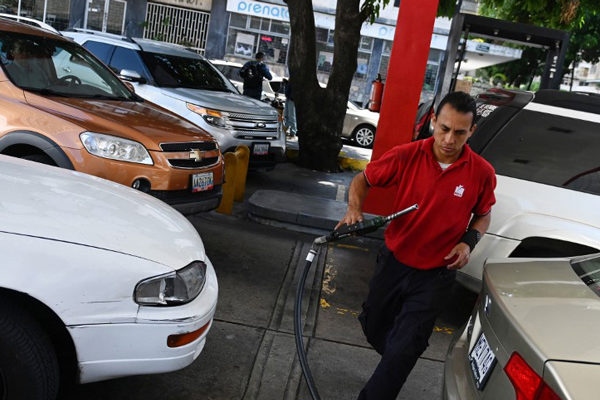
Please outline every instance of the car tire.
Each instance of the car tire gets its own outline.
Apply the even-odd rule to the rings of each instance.
[[[21,158],[32,161],[48,165],[51,165],[56,166],[56,164],[53,159],[49,156],[45,154],[41,154],[37,153],[38,154],[33,154],[22,156]]]
[[[7,400],[28,399],[53,400],[57,396],[59,384],[59,366],[56,354],[49,338],[34,319],[30,317],[25,309],[1,300],[0,309],[0,360],[0,399]]]
[[[363,125],[365,124],[357,126],[351,135],[355,143],[364,148],[372,148],[374,142],[375,134],[375,128],[370,125]]]

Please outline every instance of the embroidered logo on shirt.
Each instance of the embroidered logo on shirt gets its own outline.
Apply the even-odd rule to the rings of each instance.
[[[454,194],[454,196],[458,197],[462,197],[465,189],[464,188],[462,185],[458,185],[455,189]]]

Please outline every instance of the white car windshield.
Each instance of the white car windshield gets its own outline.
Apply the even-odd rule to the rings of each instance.
[[[21,89],[55,96],[135,101],[140,99],[134,94],[112,73],[79,45],[61,40],[56,40],[51,38],[10,32],[0,32],[0,63],[10,80]]]
[[[238,93],[229,81],[207,61],[199,58],[184,57],[164,54],[145,52],[141,52],[142,58],[158,86],[165,87],[177,87]]]

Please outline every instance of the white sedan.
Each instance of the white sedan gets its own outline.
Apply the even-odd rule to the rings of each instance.
[[[86,383],[130,375],[160,373],[180,369],[192,363],[202,350],[215,313],[218,289],[216,276],[197,231],[181,214],[162,202],[138,191],[96,177],[0,155],[0,253],[2,257],[0,282],[0,399],[54,399],[60,382],[64,378]]]

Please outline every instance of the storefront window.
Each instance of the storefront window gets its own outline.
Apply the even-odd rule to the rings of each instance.
[[[251,17],[250,20],[250,29],[253,29],[260,30],[261,26],[261,18],[255,17]],[[245,29],[245,26],[244,27]]]
[[[21,3],[21,16],[33,18],[40,20],[44,20],[44,8],[46,8],[45,22],[50,25],[59,30],[67,29],[69,21],[70,2],[62,0],[23,0]],[[18,9],[18,0],[0,0],[0,13],[15,14],[16,16]]]
[[[368,37],[362,36],[361,37],[359,45],[359,50],[371,52],[372,51],[373,43],[374,41],[372,37]]]
[[[276,21],[274,19],[271,23],[271,28],[270,30],[275,33],[280,33],[284,34],[289,35],[290,31],[290,28],[288,23],[280,21]]]
[[[230,23],[227,40],[226,53],[237,57],[252,59],[257,51],[262,51],[265,55],[265,61],[272,63],[287,64],[287,58],[289,39],[289,23],[257,17],[244,18],[244,23],[239,19],[240,15],[232,13],[229,21],[236,21],[235,24]]]
[[[245,28],[246,28],[247,18],[247,16],[238,14],[231,14],[230,22],[230,26],[234,27]]]

